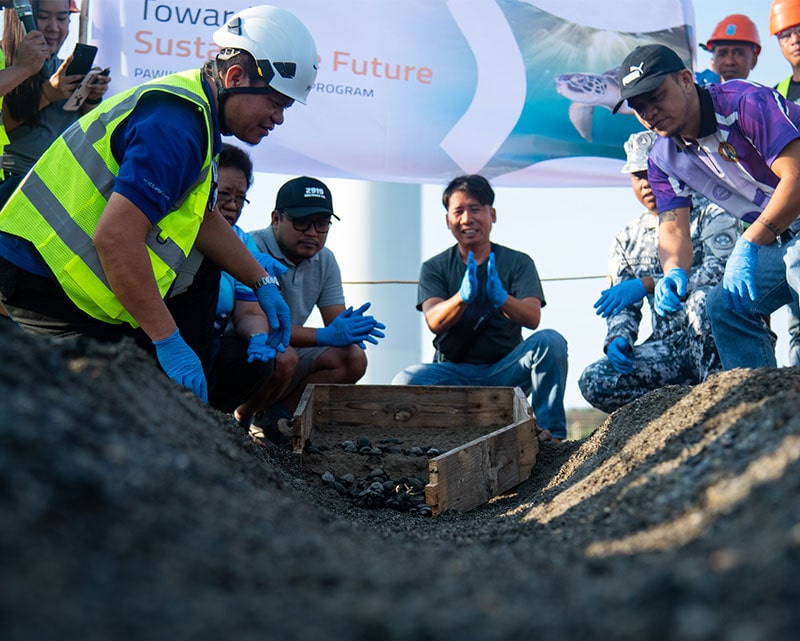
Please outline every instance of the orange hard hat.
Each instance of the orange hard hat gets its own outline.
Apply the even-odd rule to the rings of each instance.
[[[775,35],[786,29],[800,24],[800,0],[773,0],[770,10],[770,18],[769,23],[770,35]]]
[[[756,54],[760,53],[761,45],[756,26],[751,19],[744,15],[740,14],[734,14],[728,16],[718,23],[707,43],[699,45],[707,51],[712,51],[715,43],[726,41],[746,42],[754,45]],[[800,0],[797,0],[798,7],[800,7]]]

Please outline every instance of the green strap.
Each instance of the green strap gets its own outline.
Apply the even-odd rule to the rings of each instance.
[[[789,88],[792,80],[793,76],[789,76],[776,85],[775,89],[785,98],[787,97]]]

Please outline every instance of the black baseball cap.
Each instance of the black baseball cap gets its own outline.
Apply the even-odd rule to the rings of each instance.
[[[287,181],[278,191],[276,199],[275,209],[284,213],[294,219],[302,218],[316,214],[327,214],[339,220],[341,219],[333,213],[332,197],[330,191],[326,185],[318,179],[304,176]]]
[[[616,113],[625,101],[630,98],[650,92],[658,88],[668,74],[686,68],[684,62],[672,49],[660,44],[638,46],[625,58],[620,67],[620,100],[615,106],[612,113]]]

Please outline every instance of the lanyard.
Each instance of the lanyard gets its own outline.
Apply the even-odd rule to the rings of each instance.
[[[720,165],[716,161],[713,154],[704,147],[700,145],[697,145],[697,150],[696,155],[718,178],[723,179],[725,178],[725,173]]]

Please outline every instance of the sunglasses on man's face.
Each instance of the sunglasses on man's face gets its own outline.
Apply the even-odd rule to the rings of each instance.
[[[304,218],[296,219],[290,217],[283,212],[281,216],[288,218],[291,222],[294,229],[300,232],[308,232],[313,225],[316,232],[320,234],[328,233],[332,222],[330,218],[321,220],[308,220]]]

